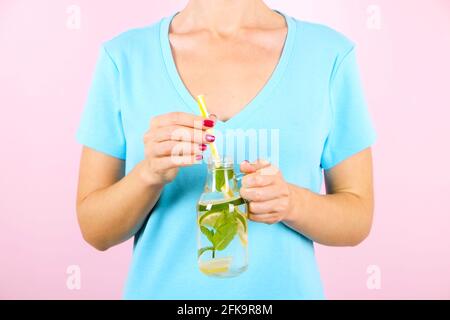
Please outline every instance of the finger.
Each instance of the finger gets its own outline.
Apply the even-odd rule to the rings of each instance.
[[[276,167],[272,165],[271,165],[258,169],[258,173],[263,176],[275,176],[279,173],[279,169]]]
[[[251,201],[249,204],[249,209],[250,213],[258,215],[264,214],[268,214],[278,212],[282,212],[283,208],[280,207],[278,199],[274,199],[272,200],[256,202],[258,201]]]
[[[191,165],[198,164],[203,159],[203,155],[192,155],[190,156],[172,156],[160,158],[158,158],[154,161],[159,161],[158,166],[159,170],[166,170],[174,168],[190,166]]]
[[[257,161],[251,163],[252,166],[257,170],[259,170],[270,166],[272,164],[269,161],[262,159],[255,160]]]
[[[277,222],[276,219],[273,214],[263,214],[259,215],[253,214],[249,214],[248,217],[251,220],[255,222],[259,222],[268,224],[272,224]]]
[[[214,114],[210,114],[209,117],[210,120],[214,121],[214,124],[217,120],[217,116]]]
[[[278,197],[278,189],[275,185],[270,185],[270,186],[254,188],[249,188],[243,187],[240,189],[240,193],[243,198],[249,201],[266,201],[274,199]]]
[[[206,130],[213,127],[215,123],[215,121],[211,119],[205,119],[202,117],[197,115],[181,112],[173,112],[154,117],[151,121],[151,126],[155,128],[170,126],[182,126],[190,128],[195,128],[199,129]]]
[[[271,165],[270,162],[269,162],[265,160],[258,160],[256,161],[251,163],[247,161],[242,162],[240,168],[241,172],[246,173],[251,173],[268,167]]]
[[[262,175],[258,172],[257,172],[245,175],[242,179],[242,186],[247,188],[258,187],[262,187],[267,186],[271,184],[275,181],[275,176],[267,175]]]
[[[200,154],[207,149],[207,144],[197,144],[189,142],[168,140],[155,144],[151,151],[152,155],[157,157],[172,156],[176,156],[193,155]]]
[[[240,171],[243,173],[247,174],[256,172],[256,169],[246,160],[240,164]]]
[[[182,141],[194,143],[199,144],[205,144],[210,143],[215,141],[215,136],[211,134],[198,129],[194,129],[180,126],[168,126],[157,129],[154,135],[154,140],[157,142],[170,141],[168,140],[178,141]]]

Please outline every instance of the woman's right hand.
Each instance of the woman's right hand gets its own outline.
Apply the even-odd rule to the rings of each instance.
[[[211,115],[209,119],[205,119],[200,116],[181,112],[174,112],[154,117],[151,120],[149,129],[144,136],[144,149],[145,157],[142,168],[142,175],[148,185],[157,186],[161,186],[173,180],[176,176],[180,167],[189,166],[197,163],[203,159],[202,153],[206,150],[208,144],[216,140],[213,135],[205,132],[214,126],[215,122],[215,116]]]

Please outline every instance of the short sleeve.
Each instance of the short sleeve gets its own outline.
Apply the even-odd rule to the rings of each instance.
[[[326,170],[330,169],[342,161],[359,152],[369,147],[375,142],[376,134],[373,125],[371,121],[363,91],[354,48],[353,48],[337,63],[330,80],[330,103],[332,116],[331,127],[324,146],[321,161],[321,167]]]
[[[123,131],[120,103],[120,93],[119,70],[104,46],[102,46],[97,62],[91,86],[88,95],[87,101],[84,108],[76,135],[77,141],[86,146],[96,150],[120,159],[125,159],[125,139]]]

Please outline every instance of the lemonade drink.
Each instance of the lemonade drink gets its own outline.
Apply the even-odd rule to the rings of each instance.
[[[240,197],[236,179],[231,161],[220,160],[220,164],[213,160],[208,167],[208,176],[204,191],[197,205],[198,219],[198,261],[200,270],[206,275],[220,277],[230,277],[238,275],[247,269],[248,261],[248,254],[247,250],[248,240],[248,236],[247,214],[248,210],[246,201]]]

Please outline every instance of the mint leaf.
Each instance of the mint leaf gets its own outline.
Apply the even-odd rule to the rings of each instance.
[[[221,192],[222,192],[223,187],[225,186],[226,180],[228,180],[232,179],[234,175],[234,171],[233,168],[224,169],[222,168],[217,168],[215,171],[215,183],[216,191]]]
[[[214,227],[215,227],[216,231],[213,237],[212,242],[216,250],[220,251],[225,249],[233,239],[237,233],[237,223],[236,219],[233,215],[228,212],[224,212],[217,220]]]
[[[213,240],[214,235],[214,231],[213,230],[209,230],[208,228],[204,226],[200,226],[201,232],[207,237],[210,242],[214,245]]]
[[[204,247],[198,250],[198,257],[200,257],[204,252],[212,250],[210,251],[214,251],[214,247],[210,246],[208,247]]]
[[[223,187],[225,183],[224,174],[224,170],[218,169],[215,172],[215,185],[216,191],[221,192]]]
[[[221,225],[217,230],[217,231],[214,236],[214,243],[216,250],[220,251],[225,249],[233,239],[235,236],[237,232],[237,225],[234,221],[233,223],[229,223]]]

